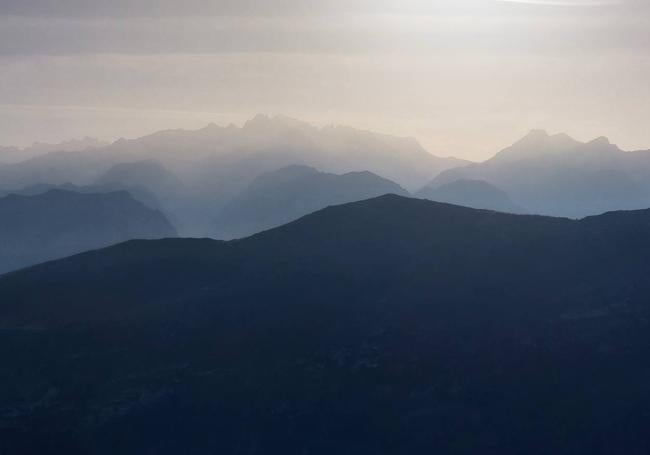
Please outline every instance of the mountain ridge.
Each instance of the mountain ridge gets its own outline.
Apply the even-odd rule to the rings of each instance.
[[[329,207],[288,224],[243,239],[226,242],[192,239],[133,241],[0,276],[0,354],[13,374],[0,376],[0,419],[6,448],[48,454],[66,446],[68,453],[103,453],[104,448],[133,455],[152,448],[161,453],[237,453],[242,433],[271,452],[343,453],[352,446],[359,453],[386,453],[395,447],[405,453],[453,453],[462,440],[467,453],[551,453],[614,453],[619,447],[644,447],[648,439],[645,412],[650,394],[647,378],[650,259],[650,210],[614,213],[579,220],[499,213],[386,194],[369,200]]]
[[[525,209],[515,204],[507,193],[499,188],[484,181],[480,180],[470,180],[460,179],[436,187],[426,186],[414,194],[419,197],[431,200],[465,206],[478,209],[486,209],[509,213],[518,213],[522,214],[527,212]]]
[[[228,238],[243,237],[272,227],[281,225],[328,206],[362,200],[388,193],[408,195],[407,191],[394,182],[367,171],[338,174],[320,172],[312,167],[294,165],[260,175],[245,189],[228,203],[219,214],[216,221],[216,238]]]
[[[650,154],[642,151],[625,152],[605,138],[599,138],[585,143],[577,141],[564,134],[550,135],[544,131],[534,130],[522,139],[484,162],[444,171],[431,181],[428,186],[435,187],[463,179],[483,180],[505,191],[515,203],[533,212],[547,215],[580,218],[619,209],[641,209],[650,206],[650,186],[647,182],[650,175]]]
[[[89,193],[57,189],[51,189],[43,193],[32,195],[10,194],[0,199],[0,214],[3,220],[0,230],[0,272],[5,272],[45,261],[67,256],[74,253],[120,242],[130,238],[176,236],[176,232],[166,218],[159,212],[149,208],[137,201],[126,191],[103,193]]]

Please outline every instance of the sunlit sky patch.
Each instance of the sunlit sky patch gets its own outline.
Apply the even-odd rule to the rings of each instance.
[[[650,148],[650,131],[645,124],[650,112],[650,1],[604,1],[406,0],[334,0],[316,3],[305,0],[184,0],[111,0],[2,0],[0,8],[0,144],[25,144],[34,140],[53,141],[90,134],[105,139],[144,134],[163,127],[199,127],[208,122],[238,122],[259,112],[282,113],[321,123],[343,123],[419,138],[433,153],[482,159],[534,127],[565,132],[586,139],[606,134],[627,149]]]

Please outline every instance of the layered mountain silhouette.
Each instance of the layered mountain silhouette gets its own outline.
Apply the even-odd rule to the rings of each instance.
[[[33,158],[42,155],[53,152],[62,152],[60,151],[74,152],[95,149],[109,145],[108,143],[89,137],[81,139],[75,139],[56,144],[40,143],[35,143],[28,147],[23,148],[15,147],[4,147],[0,146],[0,163],[15,163]]]
[[[504,214],[391,195],[325,209],[278,228],[236,241],[184,240],[135,241],[42,265],[0,277],[0,354],[6,374],[0,376],[0,426],[4,450],[13,453],[255,453],[603,453],[643,453],[648,446],[647,410],[650,403],[649,336],[650,211],[617,212],[580,220]]]
[[[251,185],[229,203],[219,214],[215,236],[226,239],[247,236],[294,220],[328,206],[357,201],[387,194],[408,195],[406,191],[395,183],[368,172],[357,172],[340,175],[320,172],[313,168],[305,166],[290,166],[276,171],[263,174],[253,181]]]
[[[39,195],[54,190],[59,190],[83,193],[100,193],[104,191],[98,191],[93,187],[80,186],[69,183],[59,185],[49,184],[37,184],[18,189],[0,191],[0,197],[4,197],[12,194],[26,196],[30,196]]]
[[[328,172],[343,173],[354,171],[369,171],[386,177],[404,186],[416,188],[420,187],[443,170],[468,163],[454,158],[441,158],[431,155],[414,139],[389,136],[351,128],[333,126],[321,128],[284,116],[269,117],[264,115],[258,115],[240,128],[234,126],[222,127],[213,124],[198,131],[175,130],[162,132],[132,141],[117,141],[111,149],[152,157],[173,168],[180,162],[187,164],[187,159],[199,161],[201,166],[191,168],[199,179],[203,176],[205,185],[216,179],[226,188],[234,184],[235,177],[240,176],[244,186],[261,173],[275,170],[288,165],[303,164]]]
[[[155,160],[172,170],[189,183],[217,186],[236,191],[244,187],[260,174],[293,164],[306,164],[324,171],[340,173],[356,171],[371,171],[412,188],[420,187],[443,170],[468,163],[460,159],[435,157],[424,150],[416,140],[385,135],[343,127],[319,127],[283,116],[269,117],[260,114],[240,128],[235,126],[221,127],[213,124],[197,131],[177,130],[163,131],[133,140],[122,139],[106,147],[99,147],[91,153],[82,156],[78,151],[49,153],[16,166],[0,167],[5,187],[17,181],[23,186],[36,183],[82,183],[90,174],[97,176],[107,171],[106,167],[126,162]],[[47,177],[46,169],[51,173],[49,181]]]
[[[121,163],[114,166],[105,173],[97,180],[96,184],[102,186],[128,188],[144,187],[153,192],[160,197],[177,192],[182,184],[176,176],[158,162],[150,160],[148,161]]]
[[[434,201],[447,203],[480,209],[487,209],[507,213],[526,213],[526,210],[514,203],[508,195],[502,190],[484,181],[476,180],[468,180],[460,179],[437,187],[431,186],[427,186],[416,193],[416,196]]]
[[[177,236],[175,230],[161,213],[148,208],[136,200],[127,192],[88,194],[78,191],[51,190],[30,196],[13,194],[0,199],[0,273],[71,255],[80,252],[99,248],[133,239],[151,239]]]
[[[22,161],[14,163],[0,164],[0,182],[3,190],[13,190],[41,184],[62,185],[70,183],[76,185],[83,186],[92,184],[103,174],[116,164],[136,160],[125,155],[119,156],[102,148],[96,150],[51,152]]]
[[[149,208],[160,211],[164,211],[163,206],[156,196],[142,185],[133,187],[116,183],[112,183],[88,185],[79,186],[71,183],[63,184],[37,184],[14,190],[0,190],[0,197],[11,195],[33,196],[42,194],[54,190],[60,190],[64,191],[88,194],[105,193],[124,191],[128,192],[135,199]]]
[[[170,130],[131,140],[121,139],[110,145],[87,150],[52,152],[19,162],[0,164],[0,190],[11,191],[39,184],[91,186],[96,185],[127,189],[132,192],[137,188],[154,195],[179,228],[181,234],[187,236],[212,236],[215,217],[221,209],[248,187],[261,174],[292,165],[307,165],[329,173],[371,172],[389,179],[410,190],[418,189],[442,171],[469,163],[455,158],[442,158],[431,155],[414,139],[389,136],[345,127],[318,127],[283,116],[269,117],[260,114],[241,127],[232,126],[222,127],[213,124],[196,131]],[[170,185],[169,173],[180,183]],[[159,167],[153,171],[154,162]]]
[[[259,175],[290,165],[306,165],[322,171],[339,174],[368,171],[389,179],[412,192],[426,186],[433,189],[460,180],[485,182],[508,194],[514,205],[532,213],[578,218],[612,210],[637,209],[650,207],[650,151],[624,152],[603,137],[584,144],[564,134],[552,135],[538,129],[484,163],[470,164],[462,160],[435,157],[427,152],[413,139],[393,137],[344,127],[318,127],[283,116],[270,117],[259,115],[241,127],[211,125],[197,131],[175,130],[164,131],[133,140],[120,140],[108,146],[89,147],[81,151],[52,152],[55,146],[41,148],[41,155],[19,163],[0,164],[0,182],[5,192],[39,184],[63,185],[69,183],[81,186],[94,185],[116,166],[151,167],[154,162],[177,180],[179,188],[169,185],[162,196],[156,189],[144,188],[149,183],[157,185],[154,178],[138,184],[161,201],[171,201],[166,212],[179,225],[182,234],[196,236],[211,235],[215,215],[250,185]],[[452,201],[475,207],[493,207],[483,201],[464,196]],[[79,149],[78,144],[66,144],[71,150]]]
[[[181,180],[172,172],[156,161],[152,160],[120,163],[112,167],[97,179],[92,187],[100,189],[104,192],[109,191],[129,191],[135,198],[149,207],[161,211],[177,226],[181,223],[185,207],[193,204],[191,195],[187,195],[187,189]]]
[[[521,140],[485,162],[443,172],[428,186],[435,187],[461,179],[475,179],[485,181],[503,190],[519,205],[534,213],[580,218],[613,210],[650,208],[650,151],[624,152],[604,138],[585,143],[579,142],[564,134],[550,135],[543,131],[535,130]]]

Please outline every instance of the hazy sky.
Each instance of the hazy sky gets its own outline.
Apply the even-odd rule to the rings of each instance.
[[[482,160],[535,127],[567,132],[582,140],[605,135],[626,149],[650,149],[650,1],[559,1],[501,2],[493,0],[320,0],[108,0],[0,0],[0,145],[23,145],[36,141],[54,141],[88,135],[106,139],[136,136],[167,127],[200,127],[209,122],[239,123],[257,113],[281,113],[321,124],[334,123],[417,137],[433,153]]]

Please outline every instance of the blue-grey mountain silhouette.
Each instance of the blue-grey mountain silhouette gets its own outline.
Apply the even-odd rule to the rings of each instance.
[[[509,213],[526,213],[526,210],[513,202],[506,192],[486,182],[478,180],[466,180],[462,179],[438,186],[428,185],[416,193],[416,196],[434,201],[464,206],[479,209],[486,209]]]
[[[75,152],[96,149],[108,145],[108,143],[92,138],[87,137],[79,140],[71,140],[56,144],[40,143],[35,143],[28,147],[23,148],[17,147],[6,147],[0,146],[0,163],[15,163],[27,160],[48,153],[65,151],[70,152]]]
[[[11,194],[0,199],[0,273],[71,255],[85,251],[104,247],[132,239],[147,239],[171,237],[177,236],[175,230],[161,213],[148,208],[135,200],[126,192],[88,194],[72,191],[52,190],[47,192],[31,196]]]
[[[139,201],[151,208],[162,211],[176,227],[183,231],[182,221],[185,211],[194,205],[193,195],[189,193],[183,182],[173,173],[155,160],[140,161],[120,163],[112,167],[97,179],[93,187],[111,191],[128,191]]]
[[[461,179],[474,179],[483,180],[503,190],[519,205],[534,213],[580,218],[613,210],[639,209],[650,207],[650,151],[624,152],[603,137],[587,143],[581,143],[564,134],[550,135],[543,131],[535,130],[521,140],[484,163],[474,164],[444,172],[434,179],[431,186],[438,186]]]
[[[140,186],[145,188],[162,198],[168,194],[178,192],[183,183],[176,176],[158,162],[151,160],[146,161],[121,163],[114,166],[101,176],[96,183],[101,186],[109,186],[127,188],[134,188]]]
[[[649,442],[646,413],[650,403],[648,376],[650,302],[650,211],[620,212],[579,220],[505,214],[394,196],[384,197],[325,209],[287,225],[239,241],[185,240],[135,241],[38,266],[0,278],[0,354],[6,374],[0,376],[0,417],[3,448],[10,453],[231,453],[261,451],[268,453],[537,453],[643,453]]]
[[[246,236],[287,223],[328,206],[368,199],[386,194],[408,195],[406,191],[395,183],[368,172],[356,172],[339,175],[320,172],[313,168],[305,166],[290,166],[276,171],[263,174],[251,183],[249,187],[236,197],[220,212],[217,222],[216,237],[226,239]]]
[[[167,215],[173,218],[184,236],[207,236],[212,234],[217,213],[261,174],[296,164],[311,166],[321,171],[339,174],[368,171],[389,179],[410,190],[419,189],[442,171],[469,163],[455,158],[440,158],[429,153],[414,139],[391,136],[337,126],[319,128],[303,122],[282,116],[271,117],[259,115],[240,128],[234,126],[222,127],[212,124],[197,131],[177,130],[162,131],[133,140],[121,139],[108,146],[86,151],[54,152],[17,163],[0,165],[0,190],[15,190],[38,184],[62,185],[68,183],[83,186],[93,185],[106,178],[107,172],[116,172],[114,166],[128,167],[134,165],[141,167],[146,163],[157,162],[181,181],[182,190],[162,196],[153,188],[148,188],[146,182],[141,182],[140,186],[156,196],[165,207]],[[132,178],[128,189],[133,192],[135,182]]]

